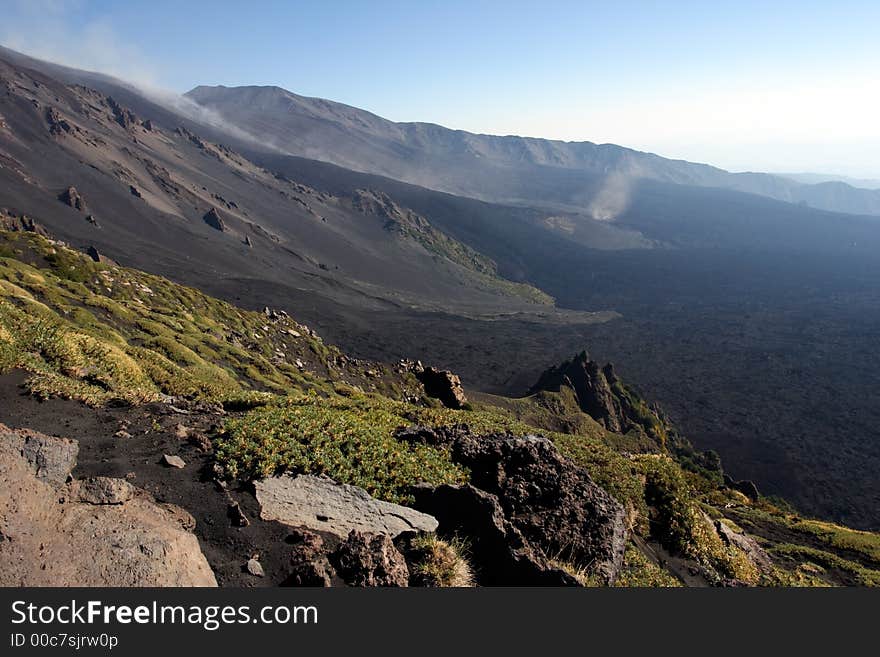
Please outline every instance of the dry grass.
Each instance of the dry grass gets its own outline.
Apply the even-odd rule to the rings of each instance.
[[[461,539],[444,540],[433,534],[421,534],[412,541],[413,564],[411,566],[412,573],[419,585],[431,587],[447,587],[458,588],[475,586],[474,577],[467,559],[467,546]]]

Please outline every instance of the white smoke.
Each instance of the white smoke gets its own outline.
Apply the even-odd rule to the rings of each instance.
[[[93,19],[80,27],[73,18],[81,11],[83,3],[76,0],[11,0],[5,4],[3,19],[0,23],[0,42],[7,47],[39,59],[88,71],[94,71],[121,78],[138,85],[157,86],[158,73],[147,57],[135,46],[119,37],[111,23],[103,19]]]
[[[275,144],[259,138],[227,120],[217,111],[199,104],[186,96],[156,87],[149,87],[138,85],[132,85],[145,97],[159,105],[175,113],[202,125],[208,126],[224,132],[233,138],[281,153],[285,152]]]
[[[631,199],[633,180],[631,175],[617,171],[606,176],[599,190],[592,199],[588,207],[588,212],[594,220],[606,222],[610,222],[615,220],[628,209]]]
[[[200,105],[179,93],[163,88],[160,82],[162,76],[150,58],[133,45],[120,38],[109,21],[98,19],[90,21],[81,28],[71,29],[74,15],[82,11],[82,2],[78,0],[10,0],[3,10],[4,15],[0,25],[0,43],[9,48],[38,59],[65,66],[111,76],[162,107],[193,121],[222,131],[234,138],[277,151],[278,147],[258,138],[224,119],[218,112]]]

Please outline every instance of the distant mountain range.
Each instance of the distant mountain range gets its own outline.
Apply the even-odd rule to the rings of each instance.
[[[862,178],[857,178],[833,174],[813,173],[779,173],[778,175],[805,184],[817,184],[829,182],[841,182],[853,187],[871,190],[880,190],[880,179]]]
[[[790,177],[759,173],[731,173],[712,166],[671,159],[610,144],[559,141],[535,138],[475,134],[428,123],[395,123],[364,110],[328,100],[304,97],[278,87],[245,87],[198,86],[185,95],[263,141],[265,145],[289,154],[330,162],[346,168],[375,173],[433,189],[494,202],[536,205],[572,211],[585,211],[596,220],[612,219],[624,210],[626,190],[635,180],[646,179],[682,185],[725,188],[832,211],[856,214],[880,214],[880,191],[858,188],[839,181],[797,181]]]

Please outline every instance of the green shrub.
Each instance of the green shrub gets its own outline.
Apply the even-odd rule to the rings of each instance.
[[[222,436],[215,440],[216,457],[229,476],[244,478],[263,478],[286,472],[325,474],[340,482],[360,486],[376,497],[397,502],[411,500],[408,488],[421,481],[436,485],[466,481],[466,471],[452,463],[446,451],[424,445],[409,445],[396,440],[393,435],[395,429],[407,421],[400,413],[401,404],[363,396],[322,398],[314,393],[279,399],[228,423]]]

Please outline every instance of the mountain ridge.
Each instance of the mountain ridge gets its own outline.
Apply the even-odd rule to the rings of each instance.
[[[566,141],[524,136],[474,133],[425,122],[393,122],[374,113],[331,100],[302,96],[277,86],[242,86],[238,87],[199,85],[184,95],[200,105],[206,106],[282,151],[362,171],[377,173],[438,190],[496,202],[521,201],[527,203],[568,202],[548,183],[541,192],[526,199],[514,199],[502,186],[487,185],[485,178],[493,168],[507,168],[570,169],[601,179],[617,176],[630,180],[644,178],[673,183],[732,189],[833,211],[860,214],[880,214],[880,192],[848,186],[831,190],[820,184],[805,184],[780,175],[756,172],[730,172],[712,165],[675,159],[614,144],[600,144],[588,141]],[[469,184],[470,171],[459,176],[451,169],[456,165],[483,169],[480,185]],[[271,122],[271,136],[265,128]]]

